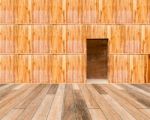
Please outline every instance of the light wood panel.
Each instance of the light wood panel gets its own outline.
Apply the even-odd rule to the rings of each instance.
[[[14,4],[14,0],[0,0],[0,23],[14,23],[15,18],[14,15],[14,11],[15,7]]]
[[[33,0],[31,1],[32,7],[32,23],[39,23],[37,24],[42,23],[40,24],[44,23],[48,23],[49,21],[49,3],[50,5],[49,0],[41,0],[43,1],[39,0]]]
[[[20,24],[25,23],[23,24],[31,23],[31,13],[32,7],[31,0],[21,0],[23,1],[18,0],[14,0],[15,12],[15,22],[16,24]]]
[[[31,44],[32,36],[32,34],[31,27],[27,25],[24,25],[20,26],[15,26],[15,39],[17,42],[17,47],[16,45],[17,53],[30,53],[31,51],[31,46],[32,42]]]
[[[49,45],[49,34],[53,34],[50,32],[49,31],[49,27],[47,26],[41,25],[43,26],[39,25],[41,26],[35,25],[31,27],[32,31],[31,29],[32,32],[31,33],[32,37],[30,43],[31,41],[31,47],[30,45],[32,53],[46,53],[50,52],[49,47],[50,43]]]
[[[51,53],[65,53],[66,49],[66,26],[62,25],[57,25],[59,26],[55,25],[53,26],[49,26],[48,29],[49,45],[49,49]]]
[[[0,83],[14,83],[16,78],[17,72],[17,67],[16,64],[17,66],[16,56],[12,55],[0,55]]]
[[[67,28],[66,33],[67,31],[66,36],[66,45],[67,49],[66,52],[69,53],[83,53],[87,52],[85,51],[86,49],[85,44],[86,46],[86,40],[85,36],[86,32],[85,30],[86,30],[85,26],[80,26],[68,25]]]
[[[66,56],[64,55],[53,55],[52,57],[51,55],[52,62],[52,66],[50,67],[52,70],[52,78],[51,83],[66,83]]]
[[[67,55],[66,58],[66,71],[67,69],[66,74],[66,82],[69,83],[81,83],[85,82],[86,78],[86,67],[85,69],[86,65],[85,67],[86,61],[86,56],[84,55]]]
[[[146,83],[147,80],[148,82],[148,55],[110,55],[109,58],[109,78],[110,82],[117,83]]]
[[[53,0],[49,1],[49,23],[65,23],[66,19],[66,0]]]
[[[15,31],[14,33],[14,28],[11,24],[10,26],[8,25],[9,26],[1,25],[0,28],[0,53],[12,53],[16,52],[16,49],[15,49],[17,45],[17,40],[15,38],[15,34],[14,36]]]
[[[129,62],[130,56],[126,55],[110,55],[109,58],[108,68],[109,70],[108,74],[110,84],[111,83],[126,83],[130,82],[130,60]]]
[[[130,83],[144,83],[146,82],[148,78],[148,73],[147,75],[148,69],[148,55],[134,55],[130,56],[130,65],[131,79]]]

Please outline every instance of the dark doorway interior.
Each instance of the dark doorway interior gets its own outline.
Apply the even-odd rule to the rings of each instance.
[[[107,79],[107,70],[108,68],[107,69],[108,56],[107,58],[108,50],[108,39],[87,39],[87,79],[102,80],[102,79],[105,80]]]

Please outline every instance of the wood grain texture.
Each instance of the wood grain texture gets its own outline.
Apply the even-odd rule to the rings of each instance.
[[[32,84],[23,84],[25,85],[19,84],[16,85],[12,84],[8,84],[0,86],[0,95],[4,91],[6,92],[6,96],[2,97],[0,100],[0,119],[3,120],[52,120],[50,119],[59,120],[72,120],[76,119],[97,120],[117,120],[121,119],[126,120],[126,119],[131,120],[142,120],[140,119],[150,120],[149,99],[150,94],[148,90],[150,88],[146,84],[135,86],[137,85],[127,84],[111,85],[107,85],[93,84],[95,85],[83,84],[55,84],[58,88],[56,91],[50,88],[54,85]],[[102,92],[106,94],[101,94]],[[92,103],[93,104],[89,104],[89,102]],[[97,86],[95,87],[92,86]]]
[[[69,83],[81,83],[85,81],[86,79],[86,73],[85,75],[86,71],[84,70],[86,70],[85,66],[85,62],[86,56],[84,55],[67,55],[66,58],[66,70],[67,68],[66,75],[66,82]]]

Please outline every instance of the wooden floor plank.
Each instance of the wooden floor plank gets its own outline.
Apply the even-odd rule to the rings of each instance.
[[[100,109],[89,109],[90,115],[91,113],[92,120],[107,120],[103,113]]]
[[[132,98],[134,98],[141,103],[146,106],[148,107],[146,108],[150,108],[150,97],[147,96],[141,93],[136,91],[135,87],[131,87],[127,85],[122,85],[126,91],[126,93],[127,91],[129,95],[130,94]]]
[[[90,91],[98,104],[100,108],[103,112],[108,120],[113,120],[111,119],[116,120],[121,120],[121,118],[107,102],[101,95],[101,94],[98,93],[95,88],[91,85],[87,85],[87,87]]]
[[[80,87],[80,89],[83,95],[85,101],[88,108],[92,109],[96,108],[100,108],[99,107],[92,95],[90,91],[87,89],[86,85],[81,84]]]
[[[77,120],[91,120],[92,119],[90,114],[88,110],[88,108],[82,95],[80,90],[75,90],[77,89],[73,90],[75,105],[75,115]]]
[[[150,103],[149,90],[150,85],[146,84],[138,85],[123,84],[125,85],[117,84],[106,84],[102,85],[94,84],[95,85],[87,84],[59,84],[61,85],[55,84],[50,85],[46,84],[7,84],[3,85],[0,85],[0,93],[2,96],[0,100],[0,120],[136,120],[150,120]]]
[[[60,84],[57,90],[56,94],[54,98],[54,100],[52,104],[50,112],[49,112],[47,120],[61,120],[61,118],[63,106],[64,93],[65,85],[62,84],[61,86]]]
[[[75,107],[73,95],[73,90],[72,85],[66,85],[65,89],[64,102],[64,106],[62,114],[62,120],[75,120]]]
[[[7,113],[9,114],[5,114],[7,115],[3,117],[2,120],[16,120],[21,113],[22,113],[24,109],[12,109],[12,110]]]
[[[42,103],[39,107],[32,120],[46,120],[51,107],[52,102],[54,97],[54,95],[47,94],[49,95],[46,95]]]
[[[37,96],[27,107],[24,111],[17,119],[18,120],[32,120],[32,118],[39,107],[46,95],[49,89],[49,85],[43,85],[45,86]]]
[[[119,96],[118,91],[115,91],[110,84],[109,86],[105,87],[107,86],[102,86],[103,89],[111,96],[122,106],[125,107],[123,108],[127,110],[125,111],[128,111],[131,115],[135,117],[136,120],[148,120],[149,118],[144,115],[136,108],[125,99],[123,99],[123,98]]]

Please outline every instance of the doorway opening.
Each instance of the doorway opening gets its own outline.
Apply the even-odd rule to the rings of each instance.
[[[87,47],[86,45],[87,49],[87,83],[108,83],[107,76],[108,72],[107,74],[108,68],[108,39],[87,39]]]

